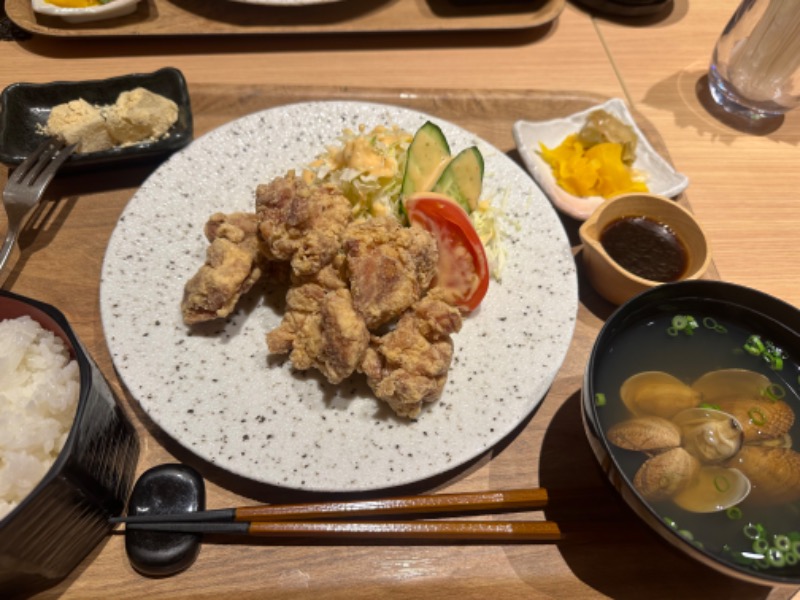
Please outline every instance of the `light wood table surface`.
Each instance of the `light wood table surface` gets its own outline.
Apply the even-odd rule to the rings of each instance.
[[[695,2],[676,0],[670,14],[658,20],[630,21],[594,17],[571,3],[553,24],[530,31],[217,38],[58,39],[36,36],[29,40],[0,42],[0,89],[14,82],[93,79],[172,66],[182,70],[202,112],[197,123],[206,130],[229,119],[229,109],[218,104],[228,90],[246,95],[240,106],[257,106],[273,87],[300,86],[383,89],[430,97],[440,90],[472,90],[476,99],[503,91],[549,93],[560,96],[623,97],[651,125],[677,168],[691,179],[687,200],[709,233],[720,278],[770,292],[793,304],[800,304],[800,261],[796,234],[800,213],[795,206],[800,180],[800,111],[789,115],[777,130],[756,134],[741,132],[712,117],[695,94],[714,43],[737,1]],[[557,545],[468,545],[208,544],[193,567],[179,576],[152,580],[138,575],[127,562],[122,536],[114,535],[65,580],[38,598],[213,598],[224,596],[251,598],[496,598],[789,598],[794,590],[764,588],[731,580],[695,564],[668,547],[633,515],[600,475],[580,425],[579,402],[582,371],[593,335],[611,310],[581,285],[581,310],[575,340],[557,380],[530,422],[497,451],[426,491],[460,491],[549,485],[562,486],[567,500],[544,515],[579,530],[577,537]],[[104,249],[119,214],[147,172],[135,172],[108,188],[104,184],[52,201],[22,238],[22,253],[5,287],[60,307],[116,389],[143,442],[139,470],[184,456],[153,430],[115,376],[99,320],[99,276]],[[224,478],[211,477],[208,482],[208,506],[215,508],[263,501],[263,489],[227,489]],[[491,115],[475,115],[474,121],[491,131]],[[564,219],[573,241],[577,223]],[[496,132],[507,143],[510,131]]]

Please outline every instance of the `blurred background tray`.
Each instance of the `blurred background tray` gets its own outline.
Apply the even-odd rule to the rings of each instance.
[[[5,9],[8,17],[21,28],[32,33],[62,37],[258,34],[337,33],[525,29],[544,25],[558,18],[567,0],[342,0],[332,3],[308,6],[271,6],[247,4],[230,0],[141,0],[135,13],[117,19],[72,25],[60,19],[34,14],[30,0],[5,0]]]

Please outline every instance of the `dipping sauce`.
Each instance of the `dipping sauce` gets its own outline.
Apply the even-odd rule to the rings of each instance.
[[[641,278],[661,282],[675,282],[685,273],[688,266],[688,253],[683,243],[676,235],[669,226],[643,216],[626,216],[609,223],[600,235],[600,243],[612,259],[625,269]]]

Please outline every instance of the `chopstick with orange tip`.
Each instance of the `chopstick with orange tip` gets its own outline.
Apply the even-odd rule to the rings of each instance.
[[[548,500],[547,490],[540,488],[500,491],[422,495],[370,500],[340,501],[266,505],[172,514],[151,514],[112,518],[110,523],[125,523],[127,529],[195,533],[217,533],[283,537],[315,537],[409,539],[508,541],[553,541],[562,538],[557,523],[546,521],[428,520],[368,520],[368,518],[404,515],[435,515],[536,509],[545,507]],[[348,522],[342,519],[356,517],[361,519]]]

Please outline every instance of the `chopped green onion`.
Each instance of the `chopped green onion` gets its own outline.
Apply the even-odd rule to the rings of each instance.
[[[705,317],[702,321],[704,327],[711,330],[721,334],[727,333],[727,328],[719,323],[714,319],[710,317]]]
[[[800,559],[796,554],[790,552],[784,555],[785,559],[786,565],[791,566],[793,566],[797,564]]]
[[[755,540],[763,536],[763,526],[749,523],[743,528],[743,533],[748,539]]]
[[[682,330],[687,327],[688,321],[686,317],[682,315],[675,315],[672,320],[672,326],[678,330]]]
[[[714,485],[718,492],[723,493],[730,489],[730,483],[726,476],[719,475],[714,478]]]
[[[734,520],[738,520],[742,518],[743,514],[741,509],[737,506],[732,506],[725,511],[729,519]]]
[[[668,517],[663,517],[664,522],[671,528],[674,529],[678,528],[677,527],[677,523],[672,519]]]
[[[687,335],[693,335],[695,329],[699,327],[697,321],[690,315],[676,315],[672,318],[671,327],[667,328],[667,333],[674,336],[681,332],[685,333]]]
[[[759,336],[755,335],[751,335],[744,344],[743,348],[749,353],[754,356],[759,356],[765,351],[765,347]]]
[[[596,393],[595,396],[595,402],[596,406],[601,407],[606,405],[607,401],[605,394],[601,393]]]
[[[754,356],[762,356],[773,370],[782,370],[784,362],[785,355],[784,351],[779,348],[771,341],[762,341],[759,335],[751,335],[742,347],[749,353]]]
[[[764,395],[771,400],[776,401],[781,399],[785,397],[786,393],[785,389],[779,384],[772,383],[764,389],[763,394]]]
[[[773,547],[767,551],[766,557],[769,562],[771,566],[779,568],[785,566],[786,562],[784,553],[777,549]]]
[[[784,552],[787,552],[791,551],[792,544],[790,539],[785,535],[776,535],[774,539],[774,547]]]
[[[690,541],[694,541],[694,537],[692,533],[688,530],[684,529],[678,531],[678,534],[686,540],[692,542]]]
[[[753,541],[752,547],[753,551],[762,554],[766,554],[770,548],[769,543],[766,539],[762,538],[758,538]]]
[[[760,426],[765,424],[767,420],[766,416],[760,408],[754,407],[747,412],[748,416],[753,424]]]
[[[715,410],[717,410],[721,411],[721,409],[720,405],[715,404],[711,403],[700,403],[699,408]]]

